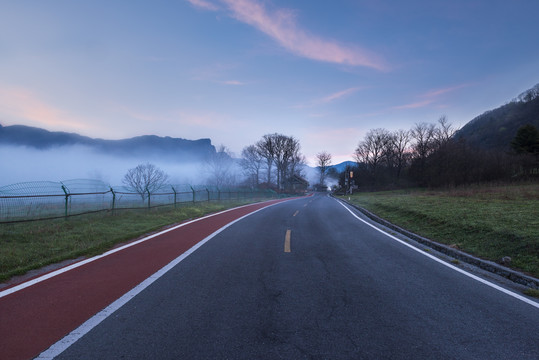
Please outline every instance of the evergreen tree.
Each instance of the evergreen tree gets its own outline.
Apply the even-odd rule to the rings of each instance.
[[[511,142],[511,146],[517,154],[539,154],[539,131],[534,125],[529,124],[523,126],[519,128],[515,137]]]

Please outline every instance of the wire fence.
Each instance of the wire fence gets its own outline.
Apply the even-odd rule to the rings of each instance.
[[[163,206],[171,206],[175,207],[183,204],[216,201],[267,199],[282,196],[271,190],[261,190],[245,188],[219,188],[214,186],[178,185],[167,184],[152,192],[147,191],[139,193],[124,186],[117,186],[113,187],[99,180],[80,179],[57,182],[43,181],[19,183],[0,187],[0,223],[7,223],[58,218],[102,211],[112,211],[130,209],[153,208]]]

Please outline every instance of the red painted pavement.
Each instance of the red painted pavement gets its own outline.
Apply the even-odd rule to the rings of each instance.
[[[237,218],[269,205],[284,200],[275,200],[239,208],[192,223],[94,261],[0,298],[0,359],[29,359],[35,357],[144,280],[209,235]]]

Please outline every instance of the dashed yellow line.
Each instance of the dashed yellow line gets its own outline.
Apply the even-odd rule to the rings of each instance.
[[[291,235],[291,231],[292,230],[288,229],[285,236],[284,248],[284,252],[291,252],[290,247]]]

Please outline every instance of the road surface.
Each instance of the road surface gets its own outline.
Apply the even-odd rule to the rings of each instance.
[[[102,313],[82,331],[85,335],[72,334],[62,343],[57,344],[41,356],[57,355],[58,359],[385,359],[539,359],[539,308],[465,275],[399,242],[359,220],[336,200],[322,194],[277,204],[254,213],[227,227],[140,290],[116,309]]]

